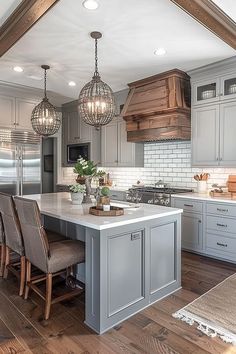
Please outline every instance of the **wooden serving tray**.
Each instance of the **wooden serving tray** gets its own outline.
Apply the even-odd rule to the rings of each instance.
[[[211,190],[210,195],[211,197],[216,198],[223,198],[234,199],[236,197],[236,193],[226,192],[221,192],[223,193],[212,191]]]
[[[122,208],[117,207],[113,206],[109,207],[111,208],[110,211],[104,211],[101,209],[97,209],[96,206],[92,206],[94,207],[90,207],[89,212],[91,214],[97,216],[120,216],[124,214],[124,209]]]

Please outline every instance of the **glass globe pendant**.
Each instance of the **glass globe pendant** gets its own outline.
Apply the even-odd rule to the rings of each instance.
[[[34,131],[38,134],[42,136],[49,136],[55,134],[59,129],[61,124],[61,120],[55,108],[48,100],[46,90],[46,88],[47,70],[51,68],[47,65],[42,65],[41,68],[44,69],[44,97],[42,101],[33,109],[31,117],[31,124]]]
[[[99,32],[91,32],[91,36],[95,41],[95,71],[91,81],[84,86],[81,91],[79,95],[78,104],[78,111],[80,116],[84,121],[86,123],[93,126],[98,130],[102,126],[107,124],[111,121],[115,114],[115,102],[113,93],[111,89],[107,84],[102,81],[98,72],[97,42],[103,35]]]

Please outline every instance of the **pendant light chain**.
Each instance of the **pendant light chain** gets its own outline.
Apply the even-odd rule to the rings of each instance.
[[[47,89],[46,91],[47,85],[47,69],[44,69],[44,98],[47,99]]]
[[[98,52],[97,39],[95,39],[95,71],[94,76],[99,76],[98,69]]]

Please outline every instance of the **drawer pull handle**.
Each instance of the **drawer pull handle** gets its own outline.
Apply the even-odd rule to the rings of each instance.
[[[228,212],[228,209],[225,209],[217,208],[217,211],[224,212]]]
[[[189,207],[193,207],[193,205],[189,204],[184,204],[184,206]]]
[[[114,194],[112,194],[111,197],[118,197],[118,195]]]
[[[135,233],[131,235],[131,241],[137,240],[141,238],[141,234],[139,233]]]
[[[228,225],[224,224],[217,223],[217,226],[222,227],[228,228],[227,227],[227,226]]]
[[[223,247],[227,247],[227,244],[225,244],[217,242],[217,245]]]

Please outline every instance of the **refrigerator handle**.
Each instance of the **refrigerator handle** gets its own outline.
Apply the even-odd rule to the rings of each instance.
[[[19,151],[19,146],[16,146],[15,149],[15,155],[16,171],[17,178],[16,187],[16,194],[19,195],[20,195],[20,168]]]
[[[24,178],[23,173],[23,146],[21,146],[20,149],[20,158],[19,156],[20,162],[20,194],[22,197],[23,193],[23,176]]]

